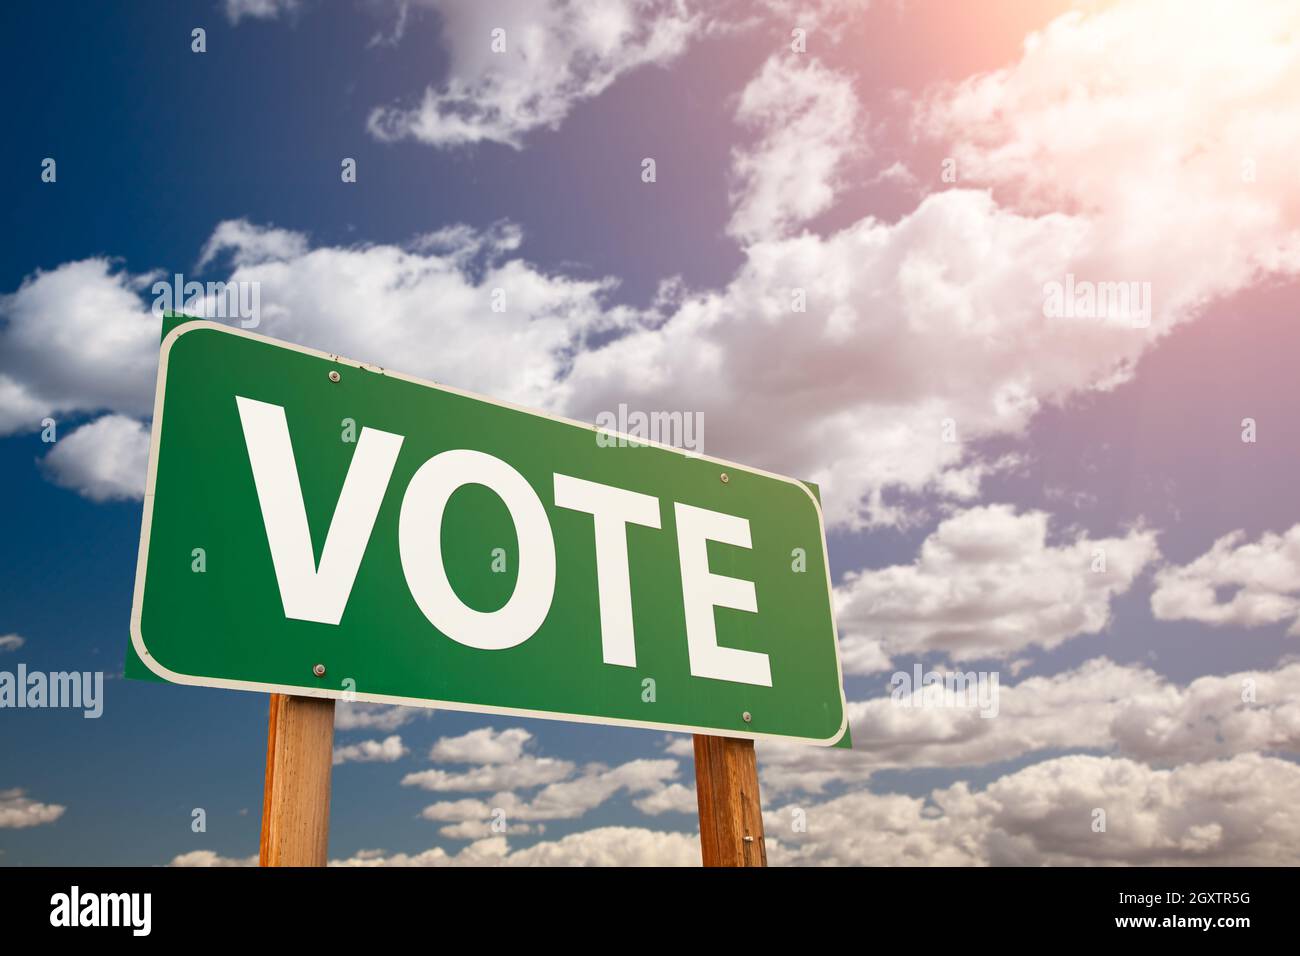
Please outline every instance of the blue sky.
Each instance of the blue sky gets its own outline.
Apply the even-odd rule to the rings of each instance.
[[[183,4],[10,3],[3,9],[8,140],[2,167],[10,237],[0,256],[0,477],[10,505],[0,557],[0,669],[105,671],[105,714],[0,709],[0,865],[244,862],[257,851],[267,703],[262,695],[122,681],[157,339],[147,286],[155,274],[260,282],[264,333],[585,420],[618,405],[703,412],[709,453],[818,481],[825,502],[855,752],[759,746],[771,855],[775,863],[1292,863],[1300,843],[1297,784],[1300,582],[1294,317],[1300,256],[1300,194],[1294,183],[1300,23],[1287,3],[1263,3],[1250,21],[1208,4],[996,2],[955,11],[945,3],[606,1],[584,18],[562,4],[230,1]],[[330,859],[351,862],[694,862],[696,851],[690,755],[661,733],[449,713],[381,709],[339,723],[338,748],[399,736],[398,759],[348,760],[335,768]],[[1151,286],[1150,323],[1053,319],[1044,313],[1044,286],[1065,277]],[[890,676],[914,665],[998,674],[1000,714],[890,701]],[[484,49],[496,23],[521,44],[496,61]],[[498,285],[518,304],[502,318],[483,305]],[[496,806],[510,807],[505,836],[483,829]],[[807,289],[808,313],[789,315],[790,288]],[[357,182],[340,182],[342,158],[357,160]],[[191,832],[192,809],[206,809],[207,832]],[[657,181],[641,182],[642,158],[655,158]],[[206,29],[206,53],[191,52],[193,28]],[[56,419],[59,441],[41,441],[45,417]],[[43,158],[57,160],[57,181],[41,181]]]

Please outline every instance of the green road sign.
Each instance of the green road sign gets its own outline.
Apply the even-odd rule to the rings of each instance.
[[[128,675],[197,685],[574,720],[753,738],[784,738],[829,745],[846,736],[846,717],[820,505],[808,487],[796,481],[534,412],[225,326],[190,320],[168,332],[162,346],[132,619]]]

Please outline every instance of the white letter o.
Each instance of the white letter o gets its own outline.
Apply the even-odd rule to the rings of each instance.
[[[555,580],[555,553],[552,532],[544,507],[533,488],[515,469],[493,455],[458,448],[435,455],[417,470],[405,492],[399,518],[399,554],[408,587],[420,610],[437,629],[460,644],[484,650],[498,650],[513,647],[529,639],[543,623],[552,603]],[[515,592],[501,609],[483,613],[467,606],[458,598],[446,575],[441,552],[441,529],[445,505],[453,493],[465,484],[482,484],[498,495],[507,506],[520,543]]]

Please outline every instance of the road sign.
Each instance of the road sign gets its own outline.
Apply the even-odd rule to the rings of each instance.
[[[750,738],[784,738],[829,745],[845,737],[846,719],[820,504],[804,483],[638,439],[616,441],[594,428],[214,323],[190,321],[171,329],[162,343],[127,672],[185,684],[564,719]]]

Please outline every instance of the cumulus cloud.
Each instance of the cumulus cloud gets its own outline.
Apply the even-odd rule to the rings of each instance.
[[[533,734],[519,727],[500,731],[486,726],[457,737],[442,738],[432,746],[429,756],[434,762],[469,765],[460,771],[436,768],[405,774],[401,784],[439,793],[483,793],[491,796],[438,801],[421,811],[425,819],[450,824],[440,830],[444,835],[465,838],[491,835],[487,827],[495,820],[505,820],[513,833],[528,822],[578,818],[621,792],[640,796],[635,805],[650,816],[676,809],[682,802],[682,786],[674,782],[680,770],[677,760],[634,760],[612,768],[595,762],[580,768],[571,761],[526,753],[534,741]],[[536,790],[531,797],[520,796],[518,791]]]
[[[505,224],[481,230],[452,226],[418,237],[405,246],[379,245],[311,249],[302,234],[232,219],[217,226],[201,254],[204,265],[228,264],[230,282],[259,283],[261,308],[260,332],[527,405],[550,407],[557,403],[557,379],[588,336],[628,324],[635,313],[605,304],[613,280],[581,281],[550,275],[511,255],[519,247],[520,230]],[[0,303],[0,434],[38,430],[46,416],[112,412],[60,440],[45,460],[49,476],[98,500],[141,496],[147,461],[147,433],[138,420],[151,414],[158,357],[160,321],[142,299],[156,275],[131,275],[104,259],[87,259],[34,273]],[[494,291],[500,290],[505,311],[493,311]]]
[[[515,801],[511,807],[506,807],[507,813],[522,819],[572,819],[603,803],[621,791],[633,794],[658,792],[679,775],[680,766],[676,760],[636,759],[612,768],[592,764],[578,777],[543,787],[528,801]]]
[[[438,792],[496,792],[501,790],[520,789],[558,782],[568,778],[576,768],[572,762],[553,758],[524,755],[507,763],[476,766],[461,772],[433,769],[407,774],[402,780],[402,786],[417,786],[426,790]]]
[[[732,198],[733,214],[727,231],[743,241],[783,235],[797,225],[826,210],[834,199],[845,159],[863,148],[860,134],[858,100],[849,77],[826,68],[818,60],[787,53],[773,55],[743,90],[737,112],[738,123],[762,130],[760,140],[750,148],[733,150],[733,173],[737,182]]]
[[[1291,171],[1291,144],[1300,138],[1300,111],[1295,108],[1294,91],[1300,82],[1300,48],[1290,39],[1300,27],[1300,8],[1287,0],[1263,0],[1244,18],[1230,5],[1208,0],[1136,0],[1091,11],[1070,11],[1027,38],[1019,62],[938,90],[920,114],[919,127],[949,142],[961,182],[992,183],[1007,200],[1027,209],[1077,209],[1088,218],[1099,241],[1079,270],[1101,279],[1148,279],[1169,308],[1182,312],[1211,296],[1239,289],[1265,271],[1295,272],[1300,263],[1300,187]]]
[[[634,806],[643,813],[652,816],[668,813],[696,814],[698,810],[697,794],[694,787],[678,783],[674,783],[662,789],[651,793],[647,796],[634,801]]]
[[[1300,810],[1292,797],[1300,782],[1300,765],[1250,753],[1228,759],[1159,770],[1129,759],[1080,755],[1050,759],[997,779],[980,791],[963,782],[918,797],[857,791],[817,804],[788,804],[765,813],[770,861],[776,865],[838,864],[843,865],[1288,865],[1300,840]],[[796,809],[802,812],[806,833],[792,827]],[[1098,811],[1104,812],[1104,832],[1093,830]]]
[[[938,89],[919,110],[917,128],[939,140],[957,161],[960,187],[926,196],[912,213],[888,225],[868,218],[832,234],[753,242],[738,274],[724,290],[688,295],[666,322],[577,357],[568,385],[571,406],[585,414],[623,402],[643,408],[685,407],[727,423],[710,434],[724,436],[710,451],[819,481],[831,520],[852,526],[898,522],[908,515],[884,493],[935,493],[969,501],[992,464],[962,453],[970,440],[1021,434],[1036,410],[1090,390],[1111,388],[1130,377],[1139,357],[1174,326],[1195,316],[1209,300],[1249,287],[1266,274],[1293,275],[1300,262],[1300,198],[1284,131],[1300,129],[1294,98],[1300,50],[1284,41],[1300,16],[1293,3],[1267,3],[1262,16],[1242,19],[1222,5],[1142,2],[1064,16],[1029,42],[1017,64]],[[1047,318],[1044,289],[1069,275],[1091,282],[1151,282],[1151,323]],[[957,441],[939,439],[943,420],[950,419]],[[795,296],[806,295],[806,313],[792,308]]]
[[[617,405],[702,411],[714,424],[709,451],[820,482],[831,523],[856,527],[908,521],[910,496],[926,494],[970,502],[988,473],[1009,463],[979,456],[980,439],[1021,435],[1038,408],[1124,381],[1148,347],[1211,300],[1246,287],[1268,274],[1292,274],[1300,260],[1300,195],[1287,150],[1300,121],[1292,96],[1300,53],[1279,41],[1299,15],[1290,3],[1262,3],[1260,15],[1240,18],[1215,5],[1145,1],[1062,17],[1031,40],[1015,65],[936,90],[919,111],[918,128],[950,147],[962,186],[928,196],[894,223],[863,219],[829,235],[774,236],[749,241],[738,273],[721,289],[690,291],[644,315],[607,308],[609,285],[547,274],[516,258],[508,234],[477,252],[389,245],[312,249],[289,234],[238,223],[219,226],[208,253],[232,255],[233,280],[260,281],[264,332],[526,404],[563,410],[585,420]],[[134,278],[91,259],[40,274],[6,299],[0,383],[9,431],[54,408],[145,414],[158,328],[132,290]],[[428,135],[441,140],[514,136],[497,116],[452,109],[458,95],[484,106],[511,96],[476,89],[532,75],[489,70],[487,39],[458,45],[447,87],[432,91]],[[1150,281],[1151,326],[1044,316],[1044,287],[1071,273],[1086,281]],[[596,15],[548,4],[519,15],[537,21],[549,72],[588,40],[551,42],[574,17],[624,51],[648,50],[656,44],[626,39],[655,33],[622,2]],[[448,12],[446,30],[487,33],[489,12],[469,4]],[[756,208],[766,170],[788,169],[787,151],[774,147],[771,165],[738,195],[737,214]],[[114,362],[82,361],[109,331],[126,339]],[[101,296],[118,322],[88,322],[106,309],[69,308],[75,293]],[[783,224],[824,202],[777,192],[795,205],[772,213]],[[830,79],[816,87],[847,111],[850,93]],[[785,65],[797,90],[825,67]],[[52,348],[37,319],[78,345]],[[507,312],[490,311],[492,289],[505,290]],[[664,23],[690,18],[665,4]],[[548,101],[545,83],[532,96]]]
[[[259,858],[257,854],[244,858],[224,857],[212,850],[195,850],[178,855],[171,860],[167,866],[187,868],[215,868],[238,867],[253,867],[259,865]]]
[[[781,26],[788,24],[808,30],[824,30],[834,42],[838,42],[842,30],[853,18],[865,13],[873,0],[762,0],[762,6],[770,12],[774,21]]]
[[[505,862],[510,865],[547,866],[635,866],[655,867],[699,866],[701,861],[698,834],[650,831],[642,828],[624,827],[606,827],[567,836],[557,841],[539,843],[508,855]]]
[[[304,234],[271,226],[259,226],[242,219],[221,221],[203,247],[197,266],[200,270],[225,254],[235,266],[255,265],[264,262],[299,258],[308,252],[308,241]]]
[[[507,838],[499,836],[475,842],[452,855],[439,847],[416,854],[399,853],[386,855],[381,851],[366,851],[346,859],[331,861],[330,866],[376,867],[383,866],[587,866],[699,866],[700,862],[699,835],[657,831],[631,827],[604,827],[568,835],[558,840],[537,843],[527,848],[511,850]]]
[[[23,829],[54,822],[64,814],[66,807],[61,805],[40,803],[27,797],[22,789],[15,788],[0,791],[0,828]]]
[[[1246,542],[1244,531],[1237,531],[1219,538],[1208,552],[1188,564],[1164,567],[1156,574],[1156,587],[1151,598],[1152,613],[1160,620],[1192,620],[1216,626],[1256,627],[1290,621],[1289,636],[1300,636],[1300,523],[1283,534],[1264,533],[1257,542]]]
[[[511,792],[499,792],[485,800],[471,799],[438,802],[425,807],[421,815],[426,819],[441,822],[452,822],[486,819],[499,809],[508,821],[535,821],[576,819],[620,793],[653,794],[662,790],[678,776],[680,767],[675,759],[637,759],[612,768],[599,764],[590,764],[574,777],[544,786],[530,798],[523,798]]]
[[[962,705],[950,696],[938,702],[890,693],[873,699],[849,703],[854,750],[823,750],[778,742],[758,743],[760,778],[767,796],[794,791],[821,793],[834,784],[864,785],[879,769],[980,766],[1052,751],[1085,750],[1121,755],[1157,765],[1169,765],[1254,752],[1300,753],[1300,701],[1291,690],[1300,679],[1300,663],[1290,663],[1274,670],[1203,676],[1184,686],[1175,685],[1148,668],[1098,658],[1061,674],[1028,678],[1014,684],[998,683],[996,716],[985,718],[974,701]]]
[[[55,443],[51,451],[40,460],[45,474],[58,485],[75,491],[96,502],[143,498],[150,443],[150,431],[141,421],[111,413],[78,428]]]
[[[421,815],[424,819],[441,822],[450,821],[480,821],[492,815],[495,809],[482,800],[466,798],[453,801],[443,801],[425,808]]]
[[[1117,748],[1128,754],[1154,762],[1203,759],[1248,751],[1300,753],[1300,700],[1293,691],[1300,679],[1300,663],[1290,663],[1272,671],[1198,677],[1183,689],[1166,684],[1121,702],[1108,728]]]
[[[433,710],[424,708],[341,701],[336,707],[335,716],[335,730],[340,731],[348,731],[361,729],[379,731],[393,731],[422,716],[427,718],[432,715]]]
[[[151,414],[161,321],[142,302],[141,295],[155,277],[128,273],[104,257],[66,263],[51,270],[39,270],[25,279],[15,292],[0,296],[0,399],[0,434],[38,430],[42,418],[107,410],[141,418]]]
[[[1047,331],[1038,302],[1008,305],[1024,293],[1026,269],[1039,260],[1043,275],[1058,273],[1067,261],[1059,240],[1077,229],[1066,217],[1031,218],[1003,212],[984,194],[957,191],[929,197],[912,215],[891,226],[866,220],[825,239],[810,235],[755,243],[737,277],[720,291],[686,295],[663,315],[609,305],[613,280],[578,280],[546,273],[516,257],[518,230],[446,228],[406,244],[311,248],[278,230],[238,221],[218,225],[205,253],[211,264],[230,260],[229,282],[259,283],[262,333],[527,405],[564,411],[588,420],[624,401],[637,408],[682,408],[706,413],[723,439],[708,450],[821,482],[831,520],[849,524],[898,519],[883,497],[887,487],[970,499],[992,464],[970,460],[962,441],[943,441],[944,419],[955,419],[961,439],[1021,429],[1043,396],[1085,387],[1135,344],[1132,331],[1093,325]],[[39,364],[0,363],[17,398],[12,427],[33,428],[50,409],[147,414],[157,356],[157,321],[138,298],[140,282],[93,259],[31,278],[3,304],[11,319],[3,338],[39,338]],[[79,303],[99,298],[116,304],[115,314],[90,304],[73,308],[51,285],[55,276],[77,288]],[[792,312],[792,292],[806,292],[808,312]],[[493,311],[493,292],[500,289],[506,311]]]
[[[606,306],[605,299],[613,281],[581,281],[544,273],[521,259],[505,257],[519,245],[518,230],[449,229],[419,238],[407,247],[388,245],[319,248],[286,256],[284,240],[262,244],[258,228],[244,224],[225,232],[221,247],[235,257],[230,282],[259,282],[262,307],[261,333],[304,344],[525,405],[550,407],[570,352],[581,347],[587,336],[625,323],[632,313]],[[493,292],[499,288],[504,311],[493,311]],[[244,257],[249,242],[256,248],[253,260]]]
[[[218,226],[202,257],[209,264],[229,254],[235,281],[260,281],[264,332],[519,402],[588,418],[618,405],[703,411],[713,423],[711,452],[818,481],[831,523],[852,527],[906,522],[923,493],[968,503],[990,472],[1013,462],[982,458],[979,439],[1021,435],[1038,408],[1124,381],[1150,345],[1213,299],[1249,286],[1265,274],[1291,274],[1300,260],[1300,196],[1287,147],[1300,133],[1292,92],[1300,61],[1294,44],[1279,43],[1300,15],[1290,3],[1261,3],[1259,15],[1243,19],[1214,4],[1139,1],[1091,13],[1071,12],[1031,39],[1016,64],[935,90],[918,111],[917,128],[951,148],[962,186],[925,197],[914,211],[889,224],[867,217],[831,234],[748,238],[742,267],[724,287],[683,294],[642,314],[607,307],[611,281],[581,281],[546,273],[515,257],[518,234],[444,230],[420,244],[313,248],[298,234],[235,221]],[[595,8],[547,3],[505,12],[509,54],[490,52],[491,10],[469,3],[440,10],[453,59],[448,80],[414,110],[381,111],[375,121],[392,135],[422,135],[439,142],[517,140],[520,130],[557,123],[575,97],[594,95],[626,67],[673,55],[695,17],[677,4],[612,0]],[[137,278],[95,258],[37,275],[1,304],[8,322],[0,338],[0,426],[27,429],[53,409],[145,416],[156,353],[156,320],[140,307]],[[811,142],[813,192],[787,190],[791,160],[779,121],[769,126],[762,103],[797,127],[810,115],[855,113],[850,88],[825,68],[808,61],[763,67],[740,117],[765,133],[743,159],[736,216],[782,230],[825,204],[836,156],[851,144],[822,131]],[[1086,281],[1151,281],[1151,327],[1044,316],[1044,286],[1071,273]],[[489,308],[495,287],[506,292],[506,313]]]
[[[406,774],[402,780],[402,786],[416,786],[432,792],[497,792],[531,788],[566,780],[576,771],[576,765],[569,761],[527,754],[523,751],[534,739],[531,733],[519,727],[499,731],[486,726],[457,737],[441,738],[431,748],[429,758],[436,762],[471,765],[466,769],[453,771],[437,768]],[[465,825],[454,832],[463,833],[483,820],[463,820]]]
[[[1158,555],[1154,532],[1135,528],[1122,537],[1092,539],[1080,531],[1058,545],[1049,543],[1049,515],[1038,510],[1018,514],[1010,505],[990,505],[967,509],[943,521],[923,544],[913,564],[849,573],[836,593],[837,619],[843,632],[842,654],[847,671],[861,673],[887,669],[887,659],[896,655],[934,655],[958,661],[981,658],[1008,659],[1032,647],[1050,649],[1077,635],[1099,633],[1109,624],[1111,598],[1127,591],[1139,573]]]
[[[678,57],[701,26],[698,18],[688,11],[685,0],[601,0],[580,4],[554,0],[485,5],[444,0],[413,0],[414,5],[435,10],[441,19],[443,45],[449,57],[448,75],[441,84],[428,87],[415,105],[392,105],[375,109],[369,119],[370,132],[382,140],[415,139],[441,148],[490,141],[521,148],[524,136],[534,129],[555,129],[577,104],[599,95],[623,74],[648,64],[665,64]],[[495,35],[499,52],[493,50],[494,30],[505,31]]]
[[[510,728],[500,732],[490,726],[476,729],[458,737],[442,738],[435,742],[429,754],[430,760],[453,763],[490,764],[518,761],[523,755],[524,748],[533,738],[533,734],[522,728]]]
[[[392,735],[382,740],[367,740],[334,749],[333,764],[338,765],[351,762],[379,762],[390,763],[399,760],[410,752],[403,744],[400,735]]]
[[[668,320],[578,355],[563,388],[577,418],[626,402],[633,408],[687,408],[719,423],[710,452],[817,481],[831,522],[856,526],[897,521],[901,516],[885,499],[885,489],[970,499],[988,468],[967,458],[966,440],[1021,431],[1043,399],[1084,388],[1112,373],[1119,356],[1140,348],[1133,330],[1106,324],[1051,325],[1044,319],[1036,283],[1063,270],[1085,227],[1067,216],[1024,217],[1001,209],[984,192],[952,191],[927,197],[913,213],[890,225],[867,218],[826,238],[810,235],[754,243],[736,277],[723,290],[687,295]],[[956,440],[944,440],[950,419]]]
[[[962,782],[917,797],[859,789],[828,800],[792,802],[771,807],[764,813],[769,859],[773,865],[1286,865],[1300,837],[1300,813],[1292,797],[1300,783],[1300,765],[1251,753],[1167,769],[1155,768],[1124,757],[1073,755],[1040,762],[996,779],[981,789]],[[368,850],[331,862],[331,866],[699,865],[698,835],[625,827],[601,827],[517,850],[501,835],[478,839],[454,853],[438,847],[414,854]],[[254,865],[257,858],[224,858],[208,850],[176,856],[171,865]],[[1099,811],[1104,811],[1104,831],[1093,830]]]
[[[227,17],[232,25],[237,25],[243,18],[269,20],[278,18],[282,13],[289,14],[297,11],[301,6],[302,0],[224,0],[224,9]]]
[[[439,834],[450,839],[476,841],[491,838],[498,835],[507,835],[518,836],[544,832],[545,824],[509,823],[503,818],[495,818],[490,820],[470,819],[438,828]]]
[[[0,652],[15,651],[22,647],[26,642],[25,638],[15,633],[0,635]]]

